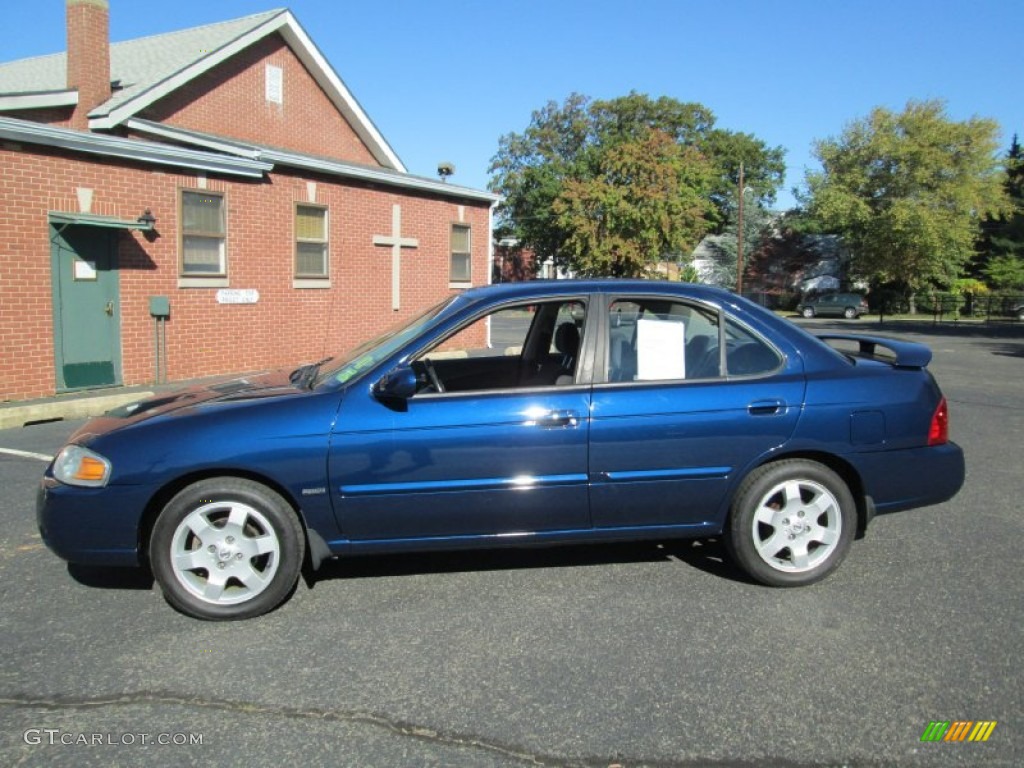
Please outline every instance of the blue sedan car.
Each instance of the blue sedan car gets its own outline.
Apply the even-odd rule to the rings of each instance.
[[[240,619],[265,613],[289,598],[304,567],[314,571],[325,559],[372,553],[686,537],[721,537],[736,564],[756,581],[775,586],[810,585],[834,571],[874,515],[944,502],[958,492],[965,474],[962,451],[948,439],[948,406],[927,367],[932,353],[923,345],[866,336],[815,337],[742,298],[714,288],[667,282],[610,280],[518,283],[465,291],[339,358],[139,402],[92,421],[70,438],[43,475],[36,509],[43,538],[56,555],[79,564],[149,566],[171,605],[199,619]]]

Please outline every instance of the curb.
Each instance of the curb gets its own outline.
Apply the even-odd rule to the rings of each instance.
[[[86,418],[100,415],[115,407],[154,396],[152,391],[134,391],[108,395],[62,399],[8,406],[0,406],[0,429],[19,428],[33,423],[66,419]]]

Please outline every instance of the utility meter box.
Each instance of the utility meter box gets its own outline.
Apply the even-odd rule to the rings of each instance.
[[[169,303],[169,298],[166,296],[151,296],[149,299],[149,310],[152,317],[159,318],[168,318],[170,314]]]

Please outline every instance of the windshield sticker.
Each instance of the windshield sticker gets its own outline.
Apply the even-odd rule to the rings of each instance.
[[[339,383],[345,383],[366,369],[373,366],[376,361],[372,353],[367,353],[353,361],[344,367],[336,374],[336,378]]]

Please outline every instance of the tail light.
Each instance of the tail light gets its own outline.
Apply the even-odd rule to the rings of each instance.
[[[948,442],[949,422],[948,405],[945,397],[942,397],[932,417],[928,438],[928,446],[935,446],[943,445]]]

